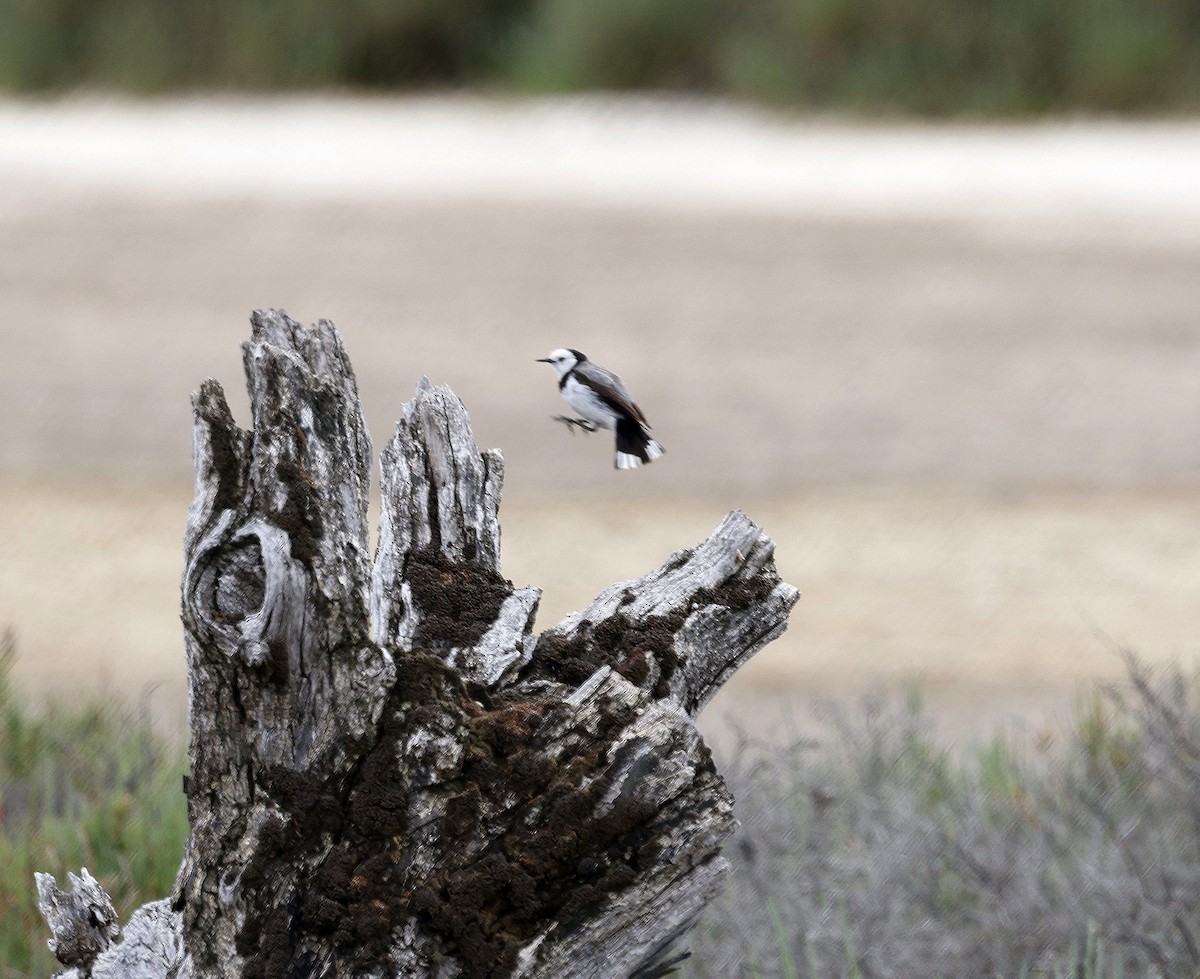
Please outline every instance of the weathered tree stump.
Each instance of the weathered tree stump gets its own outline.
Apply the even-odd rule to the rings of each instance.
[[[194,398],[195,499],[187,516],[182,601],[190,691],[191,769],[185,781],[191,832],[173,896],[137,911],[119,942],[111,903],[85,871],[84,892],[66,896],[39,874],[39,893],[66,976],[273,979],[300,977],[650,977],[667,972],[678,941],[719,886],[726,869],[719,847],[734,828],[732,801],[692,720],[724,680],[755,651],[782,633],[798,592],[777,577],[771,540],[740,512],[731,513],[708,539],[640,579],[611,586],[588,607],[536,637],[531,630],[541,590],[514,587],[499,574],[502,457],[476,448],[465,408],[449,390],[421,382],[382,457],[382,513],[376,558],[370,560],[367,513],[371,450],[349,361],[332,323],[303,327],[276,311],[259,311],[243,352],[254,421],[250,432],[235,425],[219,384],[207,380]]]

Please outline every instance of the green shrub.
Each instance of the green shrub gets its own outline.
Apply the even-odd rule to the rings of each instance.
[[[516,78],[544,89],[606,89],[611,90],[668,89],[711,90],[717,83],[717,49],[726,12],[720,0],[607,0],[601,4],[588,0],[543,0],[537,6],[534,20],[511,64]]]
[[[0,84],[15,90],[59,89],[88,84],[137,90],[206,87],[250,89],[428,84],[479,80],[494,72],[515,23],[525,14],[531,0],[348,0],[339,4],[319,0],[0,0]]]
[[[168,895],[181,859],[187,832],[186,807],[180,780],[187,763],[183,749],[156,731],[144,713],[97,698],[81,704],[55,702],[36,712],[23,703],[10,684],[13,643],[10,635],[0,639],[0,910],[0,979],[44,978],[56,969],[45,944],[49,934],[35,904],[34,871],[52,872],[65,888],[67,874],[86,866],[108,891],[123,921],[139,905]]]

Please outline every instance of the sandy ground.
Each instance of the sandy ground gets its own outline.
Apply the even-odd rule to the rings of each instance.
[[[711,708],[710,722],[766,730],[782,717],[781,696],[801,715],[817,702],[918,680],[946,729],[958,735],[1016,718],[1037,725],[1055,722],[1091,680],[1120,675],[1119,648],[1136,648],[1153,660],[1192,660],[1200,627],[1200,501],[1190,494],[1060,494],[1005,500],[859,491],[804,493],[791,500],[750,500],[745,507],[776,538],[780,572],[805,591],[789,632],[745,667]],[[67,693],[98,686],[144,699],[171,725],[182,723],[185,699],[177,590],[185,492],[87,493],[42,487],[7,488],[0,524],[5,559],[0,569],[4,616],[20,633],[19,677],[37,690]],[[672,550],[705,537],[723,514],[717,504],[648,502],[633,508],[595,499],[505,506],[504,573],[518,583],[545,587],[538,625],[552,625],[607,585],[656,567]]]
[[[1119,645],[1156,660],[1194,660],[1200,624],[1200,440],[1196,436],[1200,379],[1200,128],[1191,124],[878,129],[765,117],[724,107],[595,101],[503,105],[444,99],[407,102],[364,101],[0,104],[0,421],[0,620],[19,635],[18,679],[32,689],[71,694],[94,687],[147,693],[168,723],[184,711],[177,586],[190,465],[189,393],[205,375],[222,380],[245,421],[238,348],[251,307],[276,304],[302,319],[334,318],[347,340],[376,442],[381,443],[420,374],[451,384],[470,407],[480,442],[506,451],[505,573],[516,582],[546,585],[541,624],[555,621],[613,580],[635,576],[707,534],[729,508],[741,505],[777,539],[780,571],[804,592],[790,632],[737,677],[713,712],[763,724],[780,696],[797,704],[917,677],[952,730],[1059,715],[1086,682],[1119,673]],[[614,473],[602,438],[570,437],[547,419],[560,409],[550,374],[532,360],[556,345],[573,345],[622,371],[670,454],[640,473]]]

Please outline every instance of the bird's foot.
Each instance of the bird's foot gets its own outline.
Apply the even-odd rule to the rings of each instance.
[[[591,433],[597,431],[597,426],[592,422],[582,418],[573,418],[561,415],[559,416],[553,416],[553,420],[564,423],[573,434],[576,427],[586,432]]]

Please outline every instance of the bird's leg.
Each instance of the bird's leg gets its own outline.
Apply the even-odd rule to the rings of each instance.
[[[573,418],[561,415],[559,416],[553,416],[553,420],[564,423],[573,434],[576,427],[577,427],[588,433],[596,431],[597,427],[595,423],[582,418]]]

